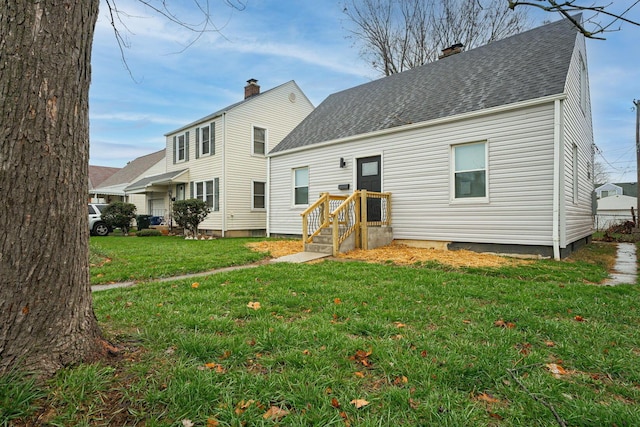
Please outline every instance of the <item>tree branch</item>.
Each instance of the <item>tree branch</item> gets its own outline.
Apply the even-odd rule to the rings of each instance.
[[[603,5],[594,4],[588,5],[575,4],[577,0],[569,0],[562,2],[558,2],[555,0],[535,0],[531,1],[507,0],[509,9],[514,10],[517,6],[534,7],[540,9],[546,12],[557,12],[567,19],[586,37],[601,40],[606,38],[597,35],[608,32],[617,31],[621,28],[613,29],[609,29],[614,23],[621,21],[633,25],[640,26],[640,22],[630,19],[625,16],[635,7],[640,3],[640,0],[636,0],[621,13],[613,12],[609,9],[613,6],[613,2]],[[593,15],[579,23],[572,15],[577,12],[593,12]],[[601,15],[611,19],[609,23],[603,24],[594,19]],[[590,24],[594,27],[592,30],[588,29],[586,24]]]

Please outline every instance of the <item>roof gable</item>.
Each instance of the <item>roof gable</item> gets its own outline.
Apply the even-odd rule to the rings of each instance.
[[[274,149],[271,153],[405,125],[422,122],[564,93],[567,75],[578,33],[568,20],[562,20],[491,43],[487,45],[349,89],[331,95],[324,101]]]
[[[168,136],[191,128],[203,122],[209,121],[221,115],[253,101],[258,98],[262,98],[270,93],[280,89],[290,84],[292,84],[304,95],[294,80],[292,80],[257,94],[253,95],[238,102],[232,104],[213,113],[165,134],[164,136]]]

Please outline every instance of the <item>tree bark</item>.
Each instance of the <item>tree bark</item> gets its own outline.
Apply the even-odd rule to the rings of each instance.
[[[15,368],[25,369],[43,375],[48,375],[67,365],[89,359],[102,352],[101,334],[93,311],[89,278],[87,205],[89,136],[88,105],[91,48],[94,28],[98,13],[99,0],[0,0],[0,300],[0,374]]]

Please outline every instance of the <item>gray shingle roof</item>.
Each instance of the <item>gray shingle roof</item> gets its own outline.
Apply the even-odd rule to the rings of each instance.
[[[165,156],[165,149],[156,152],[141,156],[129,162],[126,166],[115,173],[102,183],[100,187],[107,187],[122,184],[128,184],[141,175],[164,158]]]
[[[561,20],[464,52],[400,73],[333,94],[324,101],[270,152],[275,153],[291,149],[408,124],[421,122],[563,93],[568,70],[577,35],[577,31],[568,20]]]
[[[89,188],[90,190],[99,186],[106,180],[116,173],[121,169],[119,168],[100,166],[89,165]]]
[[[132,192],[144,189],[148,186],[155,185],[168,185],[174,182],[174,180],[184,174],[189,169],[183,169],[181,170],[173,171],[151,176],[146,177],[139,180],[131,184],[125,188],[125,192]],[[179,181],[182,182],[187,182],[185,181]]]

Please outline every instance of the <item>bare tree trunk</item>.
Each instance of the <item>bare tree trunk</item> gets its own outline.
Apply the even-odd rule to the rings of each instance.
[[[88,193],[88,149],[89,145],[88,100],[91,48],[94,28],[98,13],[99,0],[0,0],[0,206],[0,374],[17,366],[44,375],[50,374],[64,366],[91,358],[103,349],[100,332],[93,312],[89,282],[87,201]]]

